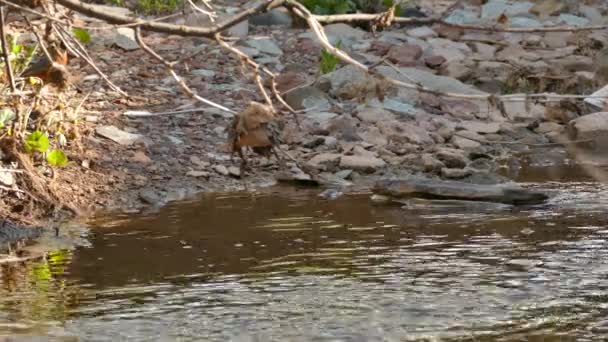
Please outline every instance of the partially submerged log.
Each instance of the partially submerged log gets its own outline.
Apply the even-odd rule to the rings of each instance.
[[[540,192],[525,189],[515,185],[509,185],[505,184],[497,185],[487,185],[473,184],[461,182],[437,180],[418,177],[398,179],[386,179],[378,181],[372,189],[375,194],[386,196],[396,199],[411,198],[417,198],[447,200],[458,200],[491,202],[516,205],[525,205],[540,204],[548,199],[548,195]]]

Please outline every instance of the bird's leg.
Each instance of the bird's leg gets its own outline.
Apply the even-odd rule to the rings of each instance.
[[[241,147],[237,149],[239,155],[241,159],[241,162],[240,171],[243,176],[247,168],[247,161]]]
[[[285,165],[284,161],[279,155],[277,151],[277,147],[276,146],[272,146],[272,151],[276,158],[279,165],[279,170],[283,170],[285,169]]]

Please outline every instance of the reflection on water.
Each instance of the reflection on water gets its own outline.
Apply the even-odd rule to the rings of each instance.
[[[152,215],[99,218],[93,224],[92,246],[71,252],[58,252],[41,262],[3,269],[0,293],[0,334],[25,334],[91,341],[207,340],[264,341],[425,341],[439,338],[456,341],[570,341],[603,340],[608,337],[608,218],[605,214],[608,200],[605,190],[593,183],[554,184],[555,197],[549,205],[531,208],[444,206],[413,205],[406,209],[371,204],[367,195],[343,197],[332,202],[304,192],[234,196],[205,196],[199,200],[174,204]]]

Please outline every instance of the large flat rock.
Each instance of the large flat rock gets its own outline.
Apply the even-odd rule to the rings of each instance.
[[[473,184],[455,181],[447,181],[423,178],[421,177],[411,177],[413,178],[393,179],[386,179],[378,181],[372,190],[375,194],[387,196],[397,199],[408,198],[440,199],[451,200],[480,201],[517,205],[536,204],[542,203],[549,198],[546,194],[539,192],[528,190],[515,185],[489,185]]]

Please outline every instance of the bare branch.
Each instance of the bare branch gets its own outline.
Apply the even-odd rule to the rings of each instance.
[[[142,49],[154,58],[165,66],[171,75],[187,94],[199,101],[214,107],[232,114],[236,114],[236,111],[232,110],[221,105],[201,97],[192,90],[174,70],[173,67],[174,63],[169,62],[159,55],[147,45],[146,45],[141,36],[141,30],[139,26],[135,28],[135,35],[136,41]]]
[[[16,88],[11,64],[9,59],[8,46],[6,39],[5,25],[4,16],[5,11],[4,10],[4,6],[0,6],[0,35],[1,45],[3,52],[3,57],[5,64],[6,73],[12,93],[16,91]]]

